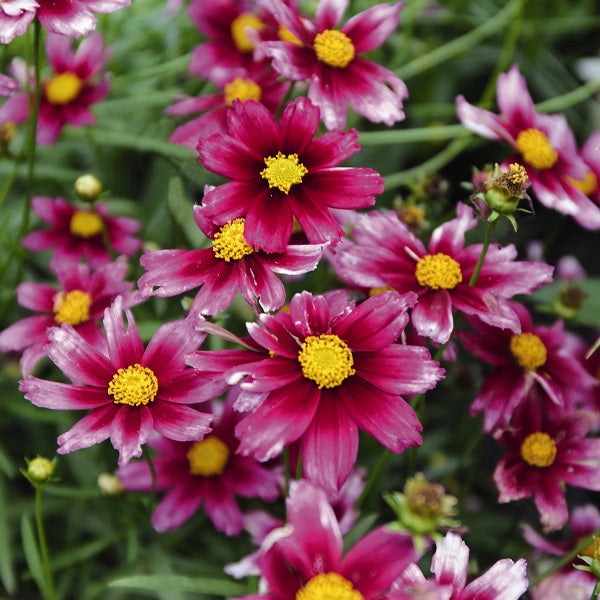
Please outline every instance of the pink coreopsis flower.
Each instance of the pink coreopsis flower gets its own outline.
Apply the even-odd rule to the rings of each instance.
[[[391,600],[519,600],[528,587],[528,581],[526,573],[526,563],[524,559],[520,559],[515,562],[508,558],[499,560],[485,573],[467,584],[469,549],[459,535],[453,532],[448,532],[443,539],[436,541],[436,550],[431,563],[431,570],[435,578],[427,580],[416,564],[410,565],[392,587],[390,594],[385,597]]]
[[[589,393],[592,388],[598,386],[597,380],[591,376],[570,348],[562,320],[558,320],[551,326],[534,326],[526,308],[515,303],[510,304],[520,317],[521,333],[517,334],[489,326],[476,319],[468,319],[475,331],[458,333],[459,337],[469,353],[482,360],[493,365],[494,369],[487,375],[477,396],[471,406],[471,414],[484,413],[484,428],[487,433],[498,427],[507,426],[514,411],[528,396],[533,385],[539,386],[541,391],[540,397],[553,404],[555,409],[568,410],[574,408],[580,395]]]
[[[236,99],[243,102],[250,99],[260,101],[271,113],[275,113],[289,87],[289,83],[278,80],[275,72],[270,68],[263,66],[246,71],[242,69],[229,70],[225,72],[218,72],[219,80],[213,81],[219,89],[217,93],[191,98],[184,98],[167,108],[165,112],[171,115],[185,115],[193,113],[204,113],[177,127],[170,136],[169,141],[184,145],[195,150],[199,139],[214,133],[227,133],[227,113]]]
[[[596,131],[586,140],[581,149],[580,154],[588,169],[583,178],[571,181],[578,188],[597,205],[600,206],[600,131]]]
[[[242,596],[245,600],[308,600],[314,598],[341,598],[355,600],[372,600],[385,597],[393,581],[401,574],[408,564],[417,560],[418,555],[410,535],[384,526],[375,529],[359,540],[343,555],[342,535],[334,513],[322,490],[305,481],[294,481],[291,485],[287,506],[288,525],[270,532],[260,549],[258,561],[261,577],[261,594]]]
[[[262,462],[280,454],[285,446],[299,440],[304,476],[328,491],[334,491],[342,486],[354,466],[357,456],[360,428],[393,452],[399,453],[408,447],[421,445],[421,426],[415,413],[401,395],[425,392],[435,387],[443,372],[425,348],[395,343],[408,320],[407,309],[415,300],[414,294],[381,293],[356,306],[341,292],[332,296],[314,296],[307,291],[293,296],[289,304],[289,312],[259,315],[258,322],[247,324],[250,339],[249,350],[197,351],[187,357],[187,363],[209,376],[209,372],[220,371],[230,383],[240,381],[241,392],[236,404],[238,410],[253,411],[236,426],[236,434],[240,440],[239,454],[254,456]]]
[[[336,272],[346,283],[365,288],[389,287],[400,293],[415,292],[419,300],[412,310],[411,321],[418,334],[429,337],[435,342],[444,343],[449,340],[454,327],[453,309],[476,316],[489,325],[520,333],[519,317],[506,300],[517,294],[528,294],[544,283],[551,281],[553,268],[545,263],[516,261],[517,250],[513,245],[502,247],[495,245],[489,247],[475,286],[469,284],[481,253],[482,244],[475,244],[465,247],[465,233],[476,226],[477,221],[471,208],[463,204],[457,204],[457,218],[442,224],[434,230],[426,247],[391,210],[384,214],[374,211],[363,215],[352,232],[353,242],[345,238],[340,245],[333,262]]]
[[[0,333],[0,349],[5,352],[10,351],[22,352],[21,363],[21,370],[24,377],[30,374],[40,359],[46,355],[45,347],[48,342],[47,329],[67,322],[87,341],[94,346],[105,341],[97,322],[103,315],[105,310],[118,295],[123,296],[123,305],[127,307],[133,304],[132,284],[124,280],[128,266],[125,257],[120,257],[113,263],[107,263],[92,271],[87,265],[81,264],[76,265],[68,264],[57,270],[57,278],[60,290],[48,284],[27,282],[22,283],[16,288],[17,300],[20,305],[40,314],[27,317],[14,323]]]
[[[574,136],[563,115],[540,115],[536,110],[525,81],[517,65],[513,65],[509,71],[499,76],[497,87],[497,102],[501,116],[469,104],[463,96],[457,96],[456,103],[458,117],[464,125],[482,137],[506,143],[519,153],[518,158],[509,158],[510,162],[519,162],[525,167],[535,196],[546,207],[571,216],[583,227],[594,230],[600,228],[600,208],[577,187],[573,182],[584,180],[589,170],[579,154]]]
[[[560,411],[544,412],[535,394],[530,400],[522,404],[514,413],[511,427],[496,431],[493,437],[509,451],[499,461],[494,472],[494,480],[500,492],[499,502],[504,503],[533,496],[535,504],[546,532],[560,529],[568,520],[568,510],[565,498],[564,484],[600,492],[600,471],[597,466],[600,459],[600,439],[586,437],[598,420],[598,413],[585,410]]]
[[[589,504],[574,508],[570,515],[568,524],[569,538],[558,541],[547,539],[535,531],[528,525],[523,526],[524,537],[527,541],[538,553],[561,557],[569,553],[584,539],[600,529],[600,512],[596,506]],[[531,588],[529,594],[532,600],[589,600],[597,580],[595,575],[589,572],[576,569],[571,561],[560,569]],[[594,558],[595,552],[593,540],[589,545],[577,554]],[[583,561],[575,561],[582,565]]]
[[[100,75],[107,58],[100,33],[95,33],[82,41],[75,53],[71,50],[71,42],[67,37],[56,34],[48,34],[46,41],[46,53],[49,64],[52,69],[52,76],[43,80],[42,85],[37,132],[37,141],[41,144],[53,144],[65,125],[79,127],[92,124],[95,118],[88,107],[104,98],[108,91],[108,75]],[[27,118],[27,94],[23,91],[9,99],[0,110],[0,122],[24,122]],[[25,80],[27,76],[24,64],[16,59],[11,65],[12,72],[24,88]]]
[[[51,268],[56,269],[66,262],[75,263],[84,258],[93,268],[111,261],[109,250],[125,255],[132,255],[142,247],[142,241],[132,236],[140,229],[140,222],[126,217],[114,217],[110,215],[107,207],[101,203],[95,203],[93,208],[85,207],[80,208],[62,198],[34,197],[32,205],[34,212],[51,227],[30,233],[22,239],[22,245],[30,250],[37,251],[52,249],[53,253],[50,262]]]
[[[286,301],[286,288],[275,274],[300,275],[315,269],[323,251],[323,245],[288,245],[283,252],[271,254],[254,250],[245,240],[245,224],[243,218],[238,218],[218,228],[206,216],[204,207],[194,206],[193,213],[197,224],[206,236],[212,240],[212,247],[195,250],[147,250],[139,260],[146,271],[140,279],[138,285],[142,295],[173,296],[195,288],[200,288],[189,311],[212,315],[226,309],[240,290],[247,303],[254,307],[258,304],[266,311],[278,310]]]
[[[327,129],[342,129],[346,126],[348,104],[356,112],[373,122],[386,124],[390,126],[404,118],[403,101],[409,94],[403,81],[388,69],[364,58],[360,55],[378,48],[397,27],[402,4],[378,4],[353,16],[341,28],[337,28],[347,7],[348,1],[320,0],[317,6],[314,22],[301,16],[281,0],[259,0],[258,5],[272,14],[274,18],[292,34],[290,41],[266,41],[261,44],[261,51],[272,58],[273,68],[282,75],[294,81],[308,81],[308,98],[321,109],[321,117]]]
[[[130,0],[0,0],[0,42],[8,43],[17,36],[23,34],[36,16],[44,28],[53,33],[75,37],[86,35],[96,27],[96,18],[93,13],[109,13],[130,4]]]
[[[106,355],[91,345],[67,323],[49,330],[48,356],[73,383],[65,383],[45,380],[30,376],[20,382],[20,389],[32,404],[49,409],[91,411],[66,432],[58,437],[58,454],[64,454],[102,442],[108,438],[119,453],[119,466],[127,464],[132,457],[141,455],[142,449],[154,430],[168,438],[178,441],[198,441],[209,431],[213,416],[187,406],[214,398],[226,387],[218,380],[205,378],[185,365],[183,356],[198,346],[205,336],[194,330],[194,323],[189,319],[166,323],[159,328],[145,348],[130,310],[125,308],[128,326],[124,322],[122,301],[119,296],[105,312]]]
[[[374,204],[376,195],[383,191],[383,180],[377,172],[369,168],[338,167],[339,163],[360,151],[357,132],[328,132],[313,140],[319,125],[319,109],[306,98],[299,98],[287,105],[279,123],[263,104],[250,100],[244,102],[234,101],[233,107],[228,113],[228,135],[215,134],[199,141],[198,148],[202,164],[209,170],[234,180],[218,186],[206,194],[203,201],[210,216],[220,225],[239,217],[245,217],[245,236],[249,246],[269,252],[282,252],[291,238],[294,216],[311,243],[336,242],[345,234],[342,227],[330,212],[330,208],[347,209],[365,208]]]
[[[152,439],[148,444],[158,453],[153,459],[155,483],[147,461],[132,462],[116,471],[126,490],[149,491],[155,488],[159,491],[169,490],[153,512],[152,523],[156,530],[161,531],[178,528],[198,510],[202,503],[215,528],[229,535],[239,535],[244,526],[244,519],[235,497],[258,498],[270,502],[274,501],[280,493],[279,484],[282,479],[281,469],[263,466],[254,459],[234,454],[239,443],[234,434],[234,429],[241,416],[232,409],[233,394],[225,405],[213,407],[217,418],[210,433],[200,441],[178,442],[159,436]]]

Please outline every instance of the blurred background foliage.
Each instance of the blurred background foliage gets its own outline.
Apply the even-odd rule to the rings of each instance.
[[[505,148],[464,132],[457,124],[453,98],[462,93],[469,101],[495,110],[495,77],[518,62],[535,101],[548,103],[583,86],[576,72],[579,59],[596,55],[600,49],[600,17],[597,0],[541,2],[480,0],[406,1],[398,30],[371,57],[401,75],[409,89],[405,121],[392,128],[371,124],[354,115],[348,125],[359,129],[364,149],[347,164],[373,167],[387,178],[386,192],[378,199],[378,209],[415,204],[425,209],[427,226],[422,237],[453,214],[455,203],[469,196],[460,183],[469,179],[473,168],[504,159]],[[97,124],[85,129],[66,128],[54,146],[38,148],[34,194],[74,200],[73,181],[86,171],[102,180],[111,212],[142,220],[141,236],[156,248],[194,248],[206,243],[191,219],[191,204],[201,201],[204,184],[216,184],[219,178],[203,169],[193,152],[166,141],[177,122],[163,111],[178,94],[208,94],[212,86],[187,72],[190,53],[203,40],[184,9],[171,15],[164,0],[133,0],[133,6],[99,18],[98,28],[113,51],[107,67],[112,74],[110,96],[93,108]],[[44,514],[59,598],[84,600],[138,598],[207,598],[251,592],[256,582],[230,582],[231,588],[211,588],[210,580],[230,584],[221,571],[224,564],[238,560],[254,549],[246,533],[234,542],[215,530],[201,511],[176,532],[157,534],[148,520],[158,497],[131,493],[105,498],[97,487],[98,475],[116,468],[116,452],[106,443],[58,458],[56,481],[44,488]],[[382,475],[364,501],[358,530],[394,518],[381,496],[384,491],[401,490],[408,475],[421,470],[459,497],[460,520],[468,529],[468,542],[481,570],[502,556],[517,557],[528,551],[518,528],[522,521],[538,523],[531,501],[499,505],[491,477],[500,449],[481,434],[481,421],[468,416],[469,405],[482,379],[482,367],[465,359],[447,365],[447,379],[427,397],[423,448],[396,456],[381,456],[381,447],[366,435],[361,441],[359,463],[373,468],[382,460]],[[31,542],[34,502],[33,488],[19,472],[26,458],[55,455],[57,435],[71,426],[79,415],[36,408],[23,399],[17,388],[19,377],[18,356],[3,355],[0,368],[0,598],[31,599],[40,597],[35,582],[40,570]],[[14,290],[20,281],[52,281],[47,254],[30,254],[19,246],[26,167],[19,153],[26,132],[21,127],[7,154],[0,156],[0,182],[15,181],[0,208],[0,330],[29,314],[16,304]],[[575,254],[591,275],[599,276],[598,234],[583,230],[567,218],[537,205],[538,215],[521,217],[517,234],[505,225],[496,228],[495,241],[517,244],[522,256],[528,240],[541,240],[550,264],[565,254]],[[588,91],[564,112],[580,144],[600,126],[600,101]],[[152,299],[133,310],[146,340],[161,322],[181,317],[181,299]],[[289,295],[304,288],[317,294],[339,285],[327,263],[289,286]],[[569,325],[599,328],[600,311],[597,279],[588,280],[585,310]],[[239,333],[252,314],[242,301],[217,319]],[[560,290],[557,283],[534,297],[541,319],[554,317],[550,309]],[[5,73],[11,58],[25,54],[26,38],[0,48],[0,70]],[[163,580],[129,582],[135,589],[114,585],[116,579],[138,574],[159,575]],[[59,377],[48,360],[37,369],[40,376]],[[352,14],[373,5],[372,0],[352,0]],[[129,277],[135,281],[142,272],[135,256],[131,262]],[[271,508],[283,517],[281,502]],[[32,214],[31,229],[42,225]],[[307,12],[315,7],[313,1],[304,3]],[[578,500],[577,493],[569,492],[569,502]],[[479,242],[480,229],[470,235]],[[410,131],[419,132],[411,142]]]

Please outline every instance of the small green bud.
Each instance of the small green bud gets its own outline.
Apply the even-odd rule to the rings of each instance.
[[[77,178],[74,185],[77,195],[83,200],[91,203],[95,201],[102,191],[102,184],[96,177],[90,174],[85,174]]]
[[[27,462],[27,468],[26,475],[32,484],[36,485],[40,485],[48,482],[54,473],[55,467],[55,458],[51,461],[46,458],[39,456]]]
[[[97,479],[97,485],[100,492],[103,496],[117,496],[123,493],[124,487],[120,479],[114,473],[101,473]]]

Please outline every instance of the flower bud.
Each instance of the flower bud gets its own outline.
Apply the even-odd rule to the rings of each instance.
[[[97,485],[100,492],[103,496],[118,496],[124,491],[124,487],[120,479],[114,473],[100,473],[97,479]]]
[[[44,484],[52,477],[55,467],[54,460],[51,461],[46,458],[39,456],[27,462],[27,469],[26,474],[31,483],[35,485],[38,484]]]
[[[98,197],[102,191],[102,184],[96,177],[90,174],[85,174],[77,178],[74,185],[77,195],[83,200],[87,202],[94,202]]]

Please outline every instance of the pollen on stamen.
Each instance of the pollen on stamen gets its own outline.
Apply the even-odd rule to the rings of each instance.
[[[524,160],[533,167],[540,170],[549,169],[554,166],[558,159],[558,153],[552,145],[546,134],[539,130],[534,128],[530,128],[520,132],[516,140],[516,146],[522,155]]]
[[[60,292],[54,297],[53,304],[54,319],[57,324],[67,323],[72,326],[75,326],[88,321],[90,317],[90,310],[92,303],[92,299],[89,293],[77,289],[66,292]]]
[[[45,84],[45,94],[47,99],[51,104],[58,105],[65,105],[73,101],[80,93],[83,87],[83,82],[75,73],[69,72],[64,72],[57,75]]]
[[[459,263],[451,257],[442,253],[438,253],[434,255],[426,255],[418,261],[415,270],[415,275],[419,284],[435,290],[440,289],[452,289],[462,282],[462,271]]]
[[[149,368],[136,363],[125,368],[119,368],[112,378],[108,385],[107,391],[114,399],[114,403],[119,404],[126,404],[130,406],[135,406],[146,405],[154,400],[158,392],[158,381],[153,371]]]
[[[353,583],[337,573],[330,572],[328,573],[320,573],[310,579],[302,588],[298,590],[295,596],[295,600],[327,600],[331,599],[340,600],[364,600],[364,596],[354,587]]]
[[[90,238],[102,232],[103,226],[102,218],[95,212],[90,210],[76,210],[72,216],[70,222],[69,227],[71,234],[85,238]]]
[[[537,467],[544,468],[551,466],[554,462],[557,454],[557,448],[556,443],[550,435],[544,432],[534,432],[527,436],[521,445],[520,452],[521,456],[529,465]]]
[[[245,240],[244,236],[245,218],[239,218],[228,222],[220,228],[220,230],[213,235],[213,250],[215,257],[229,262],[233,260],[238,260],[253,253],[254,249]]]
[[[315,52],[318,60],[332,67],[339,68],[346,68],[350,62],[354,59],[355,53],[355,49],[354,45],[349,37],[341,31],[336,30],[327,29],[316,35],[313,43]]]
[[[302,344],[298,357],[304,377],[315,382],[319,388],[333,388],[340,385],[349,377],[355,374],[352,352],[346,343],[335,334],[322,334],[318,336],[308,336]]]
[[[263,159],[267,167],[260,172],[261,177],[267,180],[269,188],[277,188],[282,192],[288,194],[292,186],[302,183],[303,177],[308,173],[308,169],[299,161],[299,157],[296,153],[285,155],[280,151],[274,156],[270,156]]]

